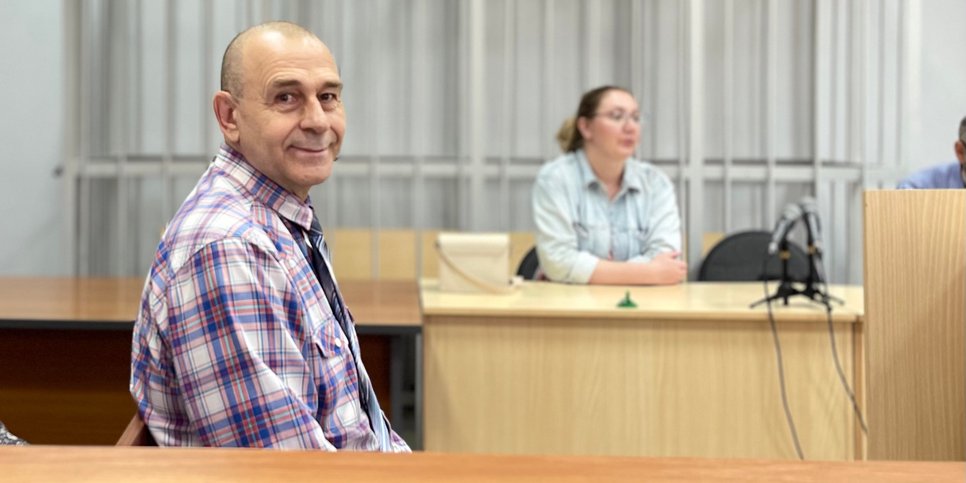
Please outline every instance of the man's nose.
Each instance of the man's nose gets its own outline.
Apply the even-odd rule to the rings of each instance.
[[[301,128],[305,130],[310,130],[318,132],[323,132],[329,128],[328,115],[322,107],[319,98],[310,98],[306,104],[303,113]]]

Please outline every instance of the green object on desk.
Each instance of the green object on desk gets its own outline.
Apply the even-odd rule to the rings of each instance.
[[[619,301],[617,305],[618,308],[637,308],[637,304],[631,299],[629,290],[627,291],[624,298]]]

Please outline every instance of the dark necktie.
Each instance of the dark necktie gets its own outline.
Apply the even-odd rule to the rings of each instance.
[[[359,377],[359,394],[362,407],[369,417],[371,427],[379,442],[381,451],[392,451],[391,443],[388,428],[369,377],[363,365],[358,347],[352,343],[352,335],[349,317],[339,290],[329,268],[329,252],[320,223],[313,213],[313,220],[309,234],[311,249],[307,249],[302,230],[293,225],[292,236],[312,267],[319,281],[332,312],[348,342],[350,351],[354,359]]]

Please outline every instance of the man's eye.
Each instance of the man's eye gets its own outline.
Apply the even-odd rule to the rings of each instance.
[[[319,101],[323,107],[335,107],[340,103],[338,94],[334,93],[323,93],[319,95]]]
[[[289,93],[283,93],[276,96],[276,101],[280,103],[287,104],[294,102],[296,98],[293,94]]]

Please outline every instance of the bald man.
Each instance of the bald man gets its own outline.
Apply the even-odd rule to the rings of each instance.
[[[227,47],[222,63],[221,90],[213,96],[213,111],[225,139],[220,151],[165,230],[147,279],[133,336],[131,390],[141,416],[159,446],[230,446],[382,451],[410,451],[406,444],[392,429],[381,410],[359,352],[359,343],[352,317],[342,300],[308,190],[330,177],[345,131],[341,78],[333,55],[317,37],[295,24],[275,21],[253,27],[237,35]]]

